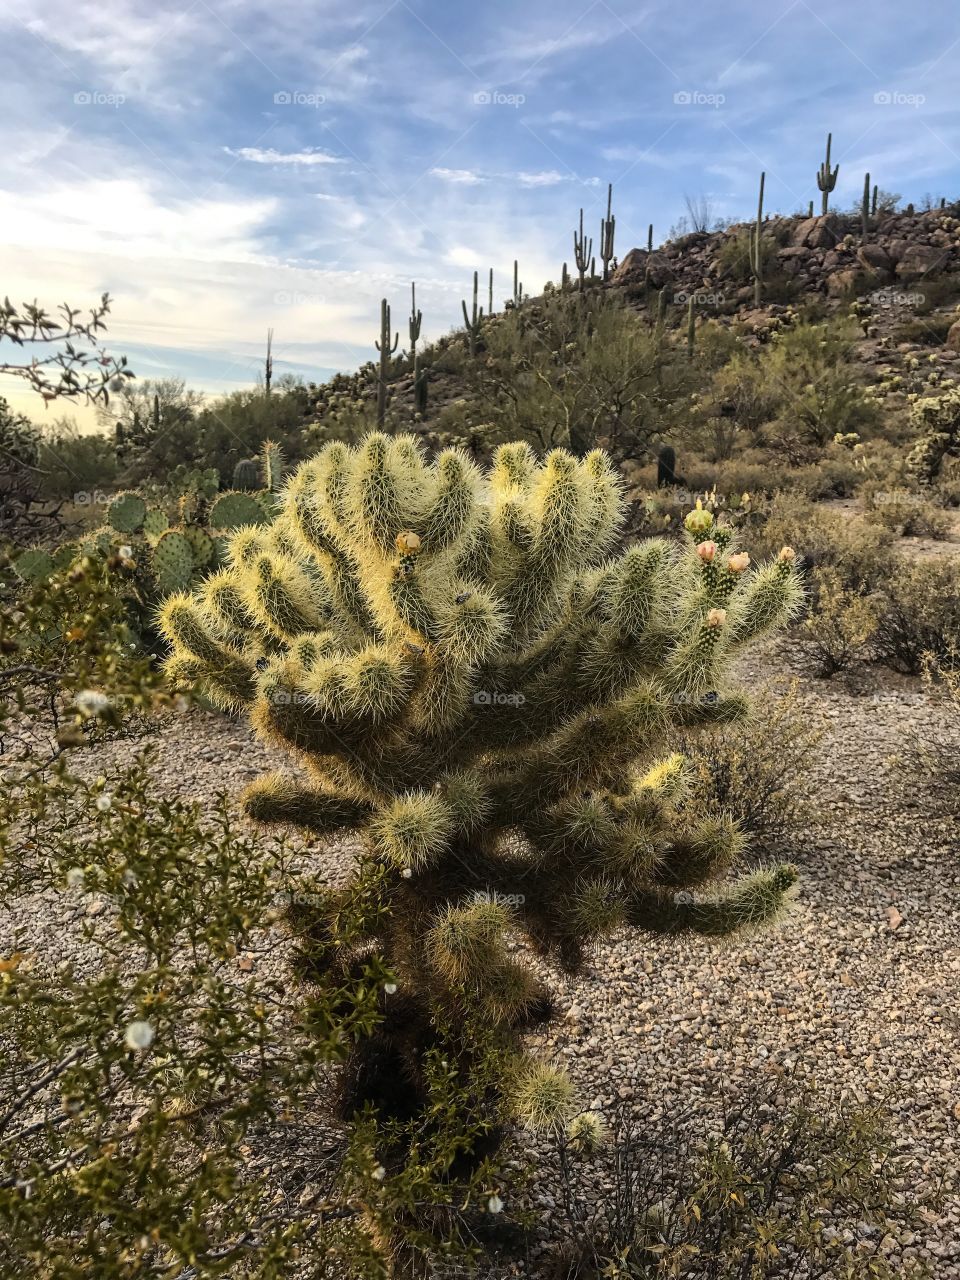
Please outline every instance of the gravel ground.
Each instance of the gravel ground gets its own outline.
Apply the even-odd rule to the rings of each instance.
[[[949,1198],[943,1214],[915,1236],[888,1241],[894,1254],[926,1256],[945,1280],[960,1280],[960,1051],[955,994],[960,984],[960,865],[957,824],[940,817],[909,768],[894,759],[918,727],[933,725],[944,715],[916,681],[883,676],[868,693],[854,694],[831,682],[802,681],[802,704],[826,719],[827,731],[817,768],[814,824],[799,847],[788,852],[802,870],[802,888],[793,912],[781,927],[736,944],[657,938],[626,931],[604,946],[580,978],[557,984],[559,1015],[531,1044],[566,1065],[586,1102],[606,1109],[622,1103],[637,1118],[688,1105],[708,1116],[716,1113],[718,1079],[731,1087],[799,1065],[815,1074],[818,1084],[860,1098],[890,1094],[899,1143],[926,1170],[945,1175]],[[201,798],[222,789],[233,792],[284,757],[254,741],[246,726],[195,710],[187,736],[179,716],[148,736],[156,750],[155,775],[159,788]],[[65,900],[49,893],[7,903],[0,911],[0,938],[29,937],[30,949],[59,959],[70,945]],[[126,762],[144,742],[127,738],[77,758],[82,772],[99,773]],[[340,846],[321,855],[333,878],[349,863],[349,846]],[[554,1180],[545,1175],[536,1193],[546,1220],[553,1207]],[[601,1175],[594,1186],[597,1196],[605,1194]],[[527,1274],[539,1272],[534,1255]]]

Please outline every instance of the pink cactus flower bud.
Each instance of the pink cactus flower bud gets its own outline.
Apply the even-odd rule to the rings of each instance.
[[[706,621],[708,626],[719,628],[726,622],[726,610],[721,608],[713,608],[708,612]]]
[[[794,560],[796,556],[795,550],[789,546],[785,546],[781,548],[777,559],[782,562],[790,562]]]
[[[738,574],[747,569],[750,563],[750,555],[746,552],[741,552],[731,555],[728,560],[727,566],[730,571]]]
[[[696,549],[699,557],[705,564],[713,561],[716,555],[717,547],[713,541],[704,541],[698,545]]]

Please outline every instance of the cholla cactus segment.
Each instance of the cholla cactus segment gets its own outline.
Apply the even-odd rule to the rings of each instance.
[[[559,1069],[548,1064],[536,1062],[528,1062],[520,1067],[512,1099],[514,1111],[524,1127],[534,1132],[549,1133],[562,1133],[571,1121],[576,1108],[574,1090],[569,1078]]]
[[[671,743],[674,730],[729,722],[745,713],[745,701],[730,684],[730,656],[739,646],[788,618],[801,592],[792,555],[756,569],[744,561],[731,531],[701,506],[688,517],[685,546],[658,539],[617,550],[624,512],[620,486],[606,456],[553,451],[541,460],[524,444],[501,445],[486,472],[456,449],[427,462],[414,438],[372,434],[355,447],[332,443],[286,478],[274,524],[239,527],[227,538],[222,566],[193,593],[168,600],[160,624],[171,647],[170,673],[203,682],[218,705],[247,711],[258,734],[288,749],[306,771],[302,780],[270,775],[246,792],[248,816],[321,834],[357,833],[363,844],[355,880],[331,897],[341,917],[348,903],[377,901],[376,927],[363,936],[395,978],[406,1022],[378,1029],[371,1063],[353,1073],[367,1091],[360,1100],[387,1106],[374,1087],[377,1061],[415,1061],[423,1046],[409,1040],[434,1018],[475,1014],[508,1042],[519,1023],[547,1003],[525,960],[522,942],[574,969],[588,946],[629,920],[657,929],[732,930],[773,915],[793,880],[778,872],[734,882],[726,899],[678,902],[678,885],[703,889],[737,862],[741,848],[735,826],[699,813],[696,780]],[[520,1113],[540,1126],[569,1121],[568,1086],[536,1072],[524,1076]],[[326,955],[337,983],[355,982],[357,951],[333,946]],[[311,935],[328,937],[323,899]],[[362,1059],[368,1039],[360,1037],[353,1053]],[[706,539],[715,547],[712,557],[697,552]]]
[[[585,1111],[574,1117],[567,1126],[567,1139],[575,1149],[585,1155],[592,1155],[601,1149],[607,1141],[608,1131],[601,1115],[595,1111]]]

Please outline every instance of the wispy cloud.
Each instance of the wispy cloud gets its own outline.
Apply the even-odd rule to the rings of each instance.
[[[235,149],[226,146],[222,148],[227,154],[252,163],[268,165],[285,165],[302,167],[343,163],[343,158],[319,149],[310,149],[292,152],[280,152],[271,148],[244,147]]]

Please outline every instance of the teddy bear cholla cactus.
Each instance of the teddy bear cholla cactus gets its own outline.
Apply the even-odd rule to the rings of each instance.
[[[730,655],[788,617],[800,598],[792,551],[756,571],[730,549],[731,534],[702,509],[689,515],[687,547],[653,539],[612,554],[623,516],[618,481],[602,451],[578,459],[558,449],[539,463],[525,444],[502,445],[486,474],[453,448],[427,465],[412,438],[373,434],[355,448],[331,443],[290,477],[273,526],[238,530],[229,546],[229,567],[211,576],[197,593],[169,598],[162,613],[171,677],[198,680],[224,708],[249,710],[258,733],[292,748],[307,776],[268,776],[246,790],[245,812],[263,823],[288,823],[320,835],[356,829],[365,834],[357,881],[294,913],[327,968],[349,976],[356,946],[338,952],[333,922],[357,896],[356,883],[375,867],[382,908],[365,946],[378,951],[396,977],[397,993],[382,1000],[384,1020],[373,1038],[383,1073],[404,1076],[414,1093],[431,1011],[469,1008],[508,1033],[543,1002],[543,991],[509,946],[523,936],[537,951],[573,968],[587,945],[625,922],[665,930],[726,933],[776,917],[796,877],[789,866],[755,872],[715,895],[693,895],[735,863],[743,842],[732,822],[699,818],[688,763],[668,748],[672,728],[729,721],[745,714],[745,700],[722,687]],[[533,1072],[515,1092],[529,1119],[559,1112],[564,1094],[550,1074]]]

